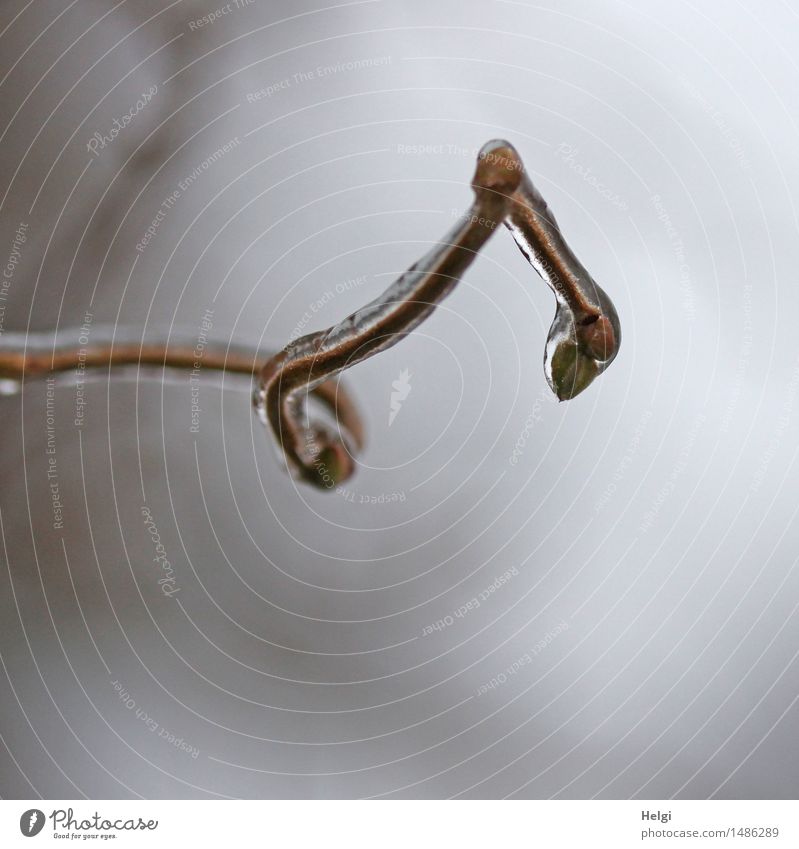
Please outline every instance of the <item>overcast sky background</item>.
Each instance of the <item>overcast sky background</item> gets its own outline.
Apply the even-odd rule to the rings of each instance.
[[[796,471],[799,359],[796,345],[799,19],[787,3],[358,1],[335,5],[241,0],[202,26],[214,3],[8,1],[0,12],[1,264],[6,270],[21,223],[27,236],[0,299],[2,332],[117,323],[142,334],[164,324],[196,333],[210,310],[213,339],[253,340],[277,349],[293,334],[326,328],[377,295],[445,233],[469,203],[475,151],[491,137],[513,141],[574,250],[616,303],[624,332],[619,357],[597,383],[571,403],[555,404],[544,379],[541,358],[554,300],[504,231],[496,234],[443,307],[406,341],[346,374],[366,418],[369,440],[356,476],[338,493],[319,493],[290,480],[251,408],[247,381],[207,377],[200,384],[199,434],[192,431],[189,378],[105,374],[88,386],[85,425],[75,427],[75,388],[59,385],[54,411],[57,469],[65,526],[55,529],[48,477],[45,383],[28,382],[22,395],[2,399],[0,766],[3,798],[242,797],[795,798],[799,786]],[[179,592],[166,598],[142,509],[146,504],[173,565]],[[389,427],[391,386],[406,369],[412,389]],[[102,147],[90,143],[133,109],[129,123]],[[159,210],[178,192],[147,244],[137,249]]]

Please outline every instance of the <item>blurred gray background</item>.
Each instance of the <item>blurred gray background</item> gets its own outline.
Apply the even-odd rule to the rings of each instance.
[[[117,323],[141,334],[164,324],[196,334],[210,309],[213,339],[284,344],[292,334],[325,328],[375,296],[445,233],[469,202],[475,150],[493,136],[514,142],[578,255],[616,302],[625,334],[618,360],[594,386],[570,403],[557,405],[548,393],[540,361],[555,303],[505,232],[496,234],[450,299],[411,338],[346,375],[367,419],[369,442],[357,475],[337,493],[320,493],[291,481],[251,409],[248,382],[206,376],[199,383],[199,431],[193,433],[189,377],[104,375],[87,385],[84,424],[75,426],[76,387],[59,384],[48,417],[46,383],[27,382],[23,394],[2,398],[0,788],[4,797],[417,797],[618,798],[795,797],[799,786],[796,473],[798,356],[796,345],[799,20],[787,3],[370,1],[342,3],[6,0],[0,13],[2,332]],[[175,574],[175,594],[165,597],[142,507],[149,509]],[[391,386],[407,368],[411,390],[389,427]],[[55,457],[64,527],[54,527],[49,458]]]

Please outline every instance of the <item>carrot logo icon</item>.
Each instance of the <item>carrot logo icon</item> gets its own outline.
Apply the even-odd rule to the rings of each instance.
[[[389,427],[392,425],[401,408],[402,404],[407,398],[412,388],[410,382],[411,375],[408,369],[404,369],[400,373],[398,377],[392,384],[392,391],[390,399]]]
[[[31,809],[24,812],[20,818],[20,828],[21,832],[24,836],[31,837],[36,836],[43,829],[45,822],[45,815],[40,809]]]

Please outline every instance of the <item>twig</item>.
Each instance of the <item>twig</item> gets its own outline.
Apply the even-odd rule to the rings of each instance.
[[[616,311],[609,297],[595,282],[567,244],[547,203],[525,173],[515,193],[506,224],[522,253],[553,291],[557,301],[556,314],[549,332],[545,353],[545,372],[550,386],[560,400],[571,399],[581,392],[610,364],[617,354],[621,338],[621,329]]]
[[[473,181],[474,201],[460,221],[444,238],[379,297],[329,329],[306,335],[272,356],[259,353],[255,347],[205,345],[201,368],[257,376],[254,401],[259,417],[271,428],[293,475],[323,489],[332,488],[355,472],[354,456],[363,445],[363,427],[355,406],[336,378],[348,368],[398,343],[423,322],[452,290],[501,222],[507,226],[525,257],[555,293],[557,304],[545,351],[545,374],[559,400],[571,399],[583,390],[616,358],[621,336],[618,316],[607,294],[597,285],[567,245],[548,206],[527,175],[516,149],[507,141],[495,140],[481,148]],[[122,330],[92,328],[91,341],[82,346],[78,329],[69,329],[57,334],[5,334],[0,337],[0,378],[17,380],[83,368],[149,365],[182,370],[197,368],[196,338],[174,333],[143,341]],[[305,401],[312,392],[336,418],[337,430],[306,418]]]
[[[264,366],[255,395],[255,406],[283,449],[290,469],[299,477],[322,488],[331,488],[354,473],[353,446],[323,426],[306,420],[303,400],[307,392],[331,377],[400,341],[433,312],[437,304],[450,292],[501,221],[507,225],[526,258],[556,294],[557,308],[546,346],[545,371],[549,384],[560,400],[573,398],[607,367],[617,353],[620,340],[620,323],[610,299],[596,284],[567,245],[549,208],[526,174],[517,150],[507,141],[495,140],[481,148],[472,185],[476,199],[459,224],[435,247],[388,288],[382,296],[329,329],[304,336],[277,354]]]
[[[242,375],[250,378],[259,373],[274,352],[259,351],[255,345],[226,345],[216,342],[206,342],[199,357],[197,349],[197,336],[182,330],[156,333],[144,340],[128,328],[98,326],[92,327],[83,345],[80,328],[66,328],[54,336],[51,332],[7,333],[0,334],[0,379],[17,382],[21,389],[22,381],[85,369],[97,371],[101,369],[140,366],[159,367],[183,373],[196,369]],[[316,398],[329,410],[358,451],[363,447],[363,426],[355,404],[347,391],[335,379],[321,383],[312,390]]]

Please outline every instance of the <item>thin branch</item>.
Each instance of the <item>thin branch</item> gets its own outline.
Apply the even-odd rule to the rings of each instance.
[[[102,369],[141,366],[160,367],[179,374],[189,374],[193,371],[223,372],[250,378],[260,373],[274,353],[261,351],[254,345],[228,345],[211,341],[206,342],[199,352],[196,330],[192,335],[185,330],[165,331],[149,336],[145,341],[130,328],[97,325],[91,328],[88,333],[76,327],[65,328],[55,335],[51,332],[7,333],[0,334],[0,379],[16,382],[21,387],[24,380],[43,378],[51,375],[75,373],[84,369],[96,372]],[[318,383],[312,393],[330,412],[356,450],[361,450],[364,441],[362,421],[355,404],[348,392],[336,379]]]
[[[498,139],[481,148],[472,185],[475,197],[471,206],[449,233],[378,298],[330,328],[304,336],[270,357],[253,347],[206,344],[200,363],[202,369],[256,376],[254,404],[263,422],[271,429],[293,475],[325,490],[348,478],[355,470],[354,456],[363,445],[363,428],[355,405],[336,379],[343,371],[398,343],[434,312],[436,307],[452,290],[500,224],[506,224],[523,254],[556,295],[556,311],[545,348],[545,371],[549,384],[560,400],[572,398],[587,387],[616,358],[622,333],[614,306],[570,249],[543,197],[533,185],[514,146]],[[127,331],[94,328],[83,346],[79,329],[72,328],[57,334],[3,334],[0,338],[0,378],[16,380],[79,369],[147,365],[180,370],[197,369],[196,337],[176,332],[143,341]],[[335,417],[337,428],[307,418],[304,402],[312,392]]]
[[[565,241],[554,216],[541,194],[525,174],[514,194],[509,214],[505,222],[523,255],[554,292],[557,301],[556,314],[548,336],[545,358],[545,373],[550,386],[560,400],[571,399],[584,390],[615,359],[621,339],[621,328],[615,308],[609,297],[596,283]]]
[[[353,446],[323,426],[306,420],[304,395],[321,382],[397,343],[421,323],[452,290],[499,223],[505,222],[526,258],[556,294],[557,308],[545,351],[545,371],[549,384],[560,400],[573,398],[610,364],[619,349],[620,329],[617,314],[607,294],[597,285],[567,245],[548,206],[525,173],[522,161],[514,146],[503,140],[494,140],[481,148],[472,185],[476,198],[460,222],[435,247],[388,288],[382,296],[329,329],[310,334],[288,346],[265,365],[255,395],[256,408],[281,445],[290,469],[300,478],[323,488],[331,488],[354,473]]]
[[[502,142],[486,144],[480,155],[472,184],[475,195],[473,203],[459,222],[436,246],[399,278],[378,298],[329,329],[307,335],[287,347],[266,364],[260,376],[260,389],[256,393],[256,406],[282,447],[291,470],[301,478],[323,488],[331,488],[354,472],[353,452],[343,439],[323,426],[306,420],[303,401],[305,393],[319,383],[398,343],[433,312],[437,304],[453,290],[462,275],[505,217],[522,176],[521,163],[514,150]]]

